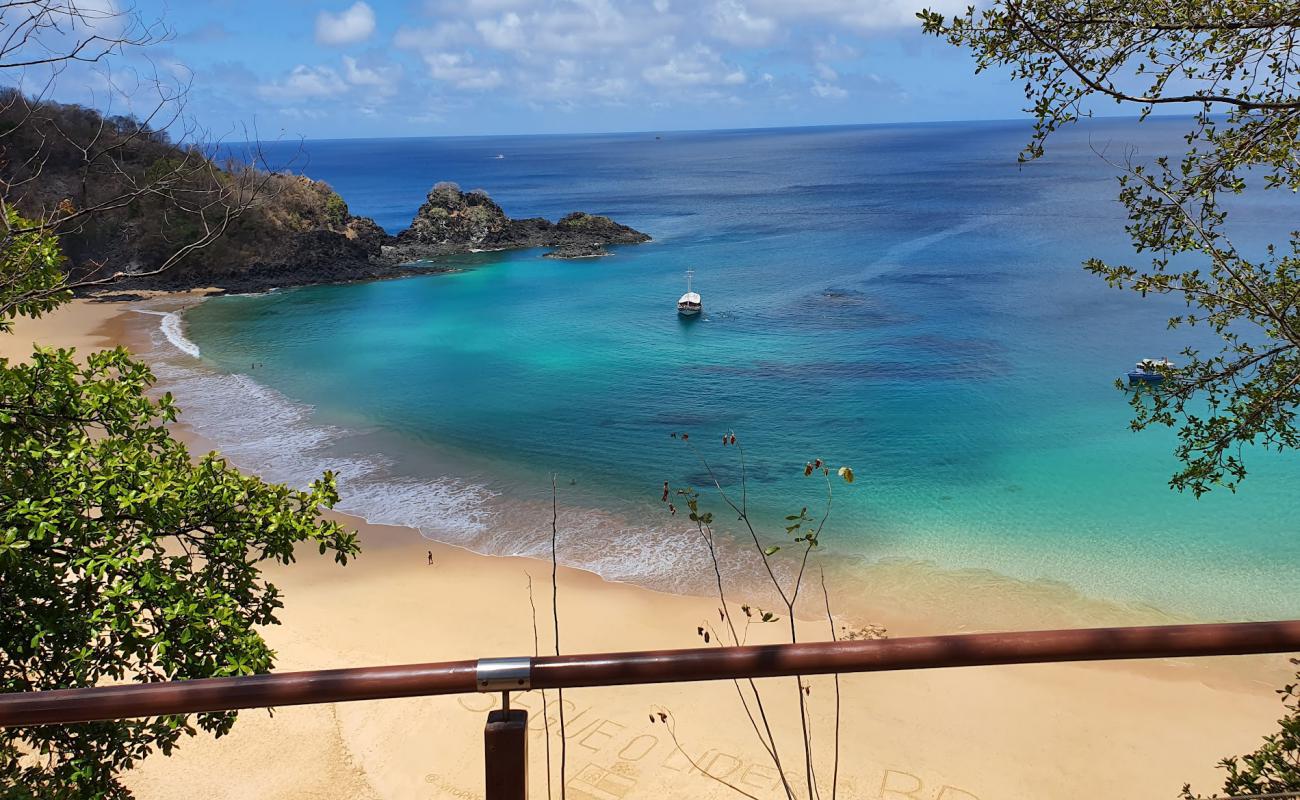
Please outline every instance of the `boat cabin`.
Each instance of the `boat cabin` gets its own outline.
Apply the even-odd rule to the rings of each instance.
[[[682,295],[677,303],[677,310],[680,316],[694,316],[699,314],[702,310],[702,300],[700,294],[693,291],[692,288],[693,270],[687,270],[686,274],[687,282],[687,292]]]

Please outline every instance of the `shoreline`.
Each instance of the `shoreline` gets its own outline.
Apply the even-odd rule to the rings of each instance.
[[[1224,755],[1253,748],[1282,710],[1267,679],[1244,676],[1246,659],[1214,659],[1205,667],[1181,662],[1041,665],[845,676],[845,790],[848,795],[885,798],[923,796],[948,800],[1026,796],[1172,796],[1186,780],[1204,794],[1220,785],[1214,763]],[[280,626],[265,631],[283,670],[423,662],[533,652],[528,582],[532,580],[542,651],[548,651],[550,563],[522,557],[482,555],[424,538],[412,528],[373,524],[352,515],[332,514],[361,531],[363,553],[343,569],[306,552],[293,568],[267,568],[286,596]],[[187,739],[172,758],[154,757],[127,778],[142,799],[194,792],[206,797],[474,797],[481,788],[481,728],[489,697],[473,696],[369,702],[279,709],[272,721],[263,712],[245,712],[229,737]],[[660,705],[674,711],[682,744],[707,770],[743,784],[760,797],[777,796],[777,786],[731,689],[720,683],[566,692],[569,721],[569,786],[575,797],[732,796],[727,790],[690,769],[646,712]],[[668,593],[605,580],[592,572],[561,566],[559,585],[563,645],[566,652],[699,646],[696,627],[717,615],[717,599]],[[77,302],[30,327],[22,320],[13,342],[35,338],[59,346],[102,347],[140,335],[131,303]],[[829,680],[812,680],[813,723],[828,725]],[[954,632],[949,621],[921,616],[890,633]],[[533,787],[543,786],[543,731],[533,732]],[[1284,656],[1250,658],[1280,679],[1292,672]],[[771,707],[781,731],[798,725],[792,703]],[[213,446],[182,424],[175,433],[196,452]],[[534,691],[517,699],[541,725]],[[804,625],[808,638],[825,638],[825,619]],[[782,742],[789,759],[798,742]],[[425,565],[425,551],[434,552],[434,567]],[[1027,762],[1009,754],[1036,752]]]
[[[532,474],[460,446],[425,444],[408,447],[399,433],[349,418],[316,421],[314,408],[284,395],[253,372],[236,367],[218,372],[172,351],[198,351],[181,333],[180,324],[159,326],[146,317],[128,317],[116,338],[130,338],[186,412],[183,420],[216,442],[235,465],[278,481],[302,485],[328,468],[340,476],[341,511],[377,523],[403,526],[428,539],[450,543],[487,556],[526,555],[544,559],[549,549],[550,497]],[[1002,570],[982,563],[899,554],[871,557],[833,543],[815,557],[825,565],[840,614],[857,623],[883,625],[898,635],[1255,620],[1270,617],[1172,608],[1140,598],[1091,591],[1067,579]],[[714,581],[703,546],[682,514],[673,520],[658,506],[598,488],[560,491],[560,524],[574,542],[566,562],[609,579],[666,592],[708,596]],[[719,525],[719,556],[734,591],[766,606],[779,602],[764,581],[751,580],[763,572],[743,531],[729,530]],[[194,304],[189,298],[169,298],[168,311]],[[822,612],[816,607],[804,615],[817,618]],[[403,459],[403,466],[393,469],[393,459]]]
[[[1058,579],[1014,577],[983,566],[953,567],[922,559],[888,557],[876,560],[822,550],[813,556],[823,560],[837,621],[855,628],[879,626],[895,637],[1023,630],[1255,620],[1179,613],[1145,603],[1089,594],[1069,583]],[[342,500],[331,515],[357,527],[372,526],[413,538],[415,542],[451,548],[479,559],[522,558],[550,565],[521,539],[523,527],[549,527],[549,523],[550,503],[527,501],[511,505],[511,516],[493,527],[509,531],[516,538],[507,552],[500,552],[497,539],[462,541],[455,527],[414,525],[406,521],[372,520],[366,511],[348,507],[347,488],[341,485]],[[1221,685],[1270,689],[1291,678],[1291,668],[1276,669],[1268,657],[1247,656],[1228,661],[1159,660],[1122,663],[1125,669],[1172,680],[1205,680]],[[102,322],[95,332],[101,340],[123,344],[149,362],[156,344],[151,337],[157,326],[147,317],[180,314],[220,292],[211,288],[178,293],[152,292],[148,299],[166,310],[137,311],[132,302]],[[716,605],[712,572],[702,568],[704,580],[664,585],[631,577],[611,577],[595,564],[572,555],[573,547],[584,553],[591,541],[574,541],[570,527],[570,555],[561,552],[560,565],[607,584],[625,586],[665,596],[683,596]],[[746,574],[758,575],[762,567],[745,541],[731,541],[719,530],[717,543],[729,594],[760,603],[780,604],[764,579],[750,580]],[[566,531],[565,516],[602,515],[602,529],[624,531],[632,522],[627,518],[560,500],[561,539]],[[220,439],[198,430],[182,416],[172,429],[194,452],[224,451]],[[806,592],[795,616],[812,623],[824,622],[825,612],[815,592]],[[179,342],[162,325],[163,336],[179,350],[197,346],[178,329]],[[240,469],[252,469],[235,458],[231,462]],[[856,591],[863,585],[872,587],[866,595]]]

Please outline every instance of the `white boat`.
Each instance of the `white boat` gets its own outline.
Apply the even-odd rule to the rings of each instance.
[[[687,287],[687,291],[682,295],[677,304],[677,310],[680,316],[694,316],[699,314],[702,310],[702,305],[701,296],[692,290],[693,270],[686,270]]]

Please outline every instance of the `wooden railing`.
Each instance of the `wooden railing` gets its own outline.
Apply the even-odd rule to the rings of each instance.
[[[1300,621],[1083,629],[973,634],[890,639],[514,658],[296,672],[239,677],[124,685],[0,695],[0,727],[27,726],[292,705],[481,692],[503,692],[503,709],[491,712],[485,734],[486,797],[490,800],[522,800],[526,795],[526,711],[508,709],[511,691],[994,665],[1300,652]]]

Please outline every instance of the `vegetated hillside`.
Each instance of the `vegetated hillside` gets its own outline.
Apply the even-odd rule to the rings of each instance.
[[[147,280],[149,286],[273,285],[278,277],[298,284],[306,271],[313,273],[313,282],[368,277],[385,234],[371,219],[351,216],[345,201],[325,183],[289,174],[268,174],[231,163],[218,165],[196,148],[174,145],[167,136],[130,117],[110,116],[80,106],[28,100],[14,89],[0,89],[0,179],[6,183],[5,197],[26,215],[55,219],[73,276],[122,272],[134,274],[155,270],[188,244],[202,240],[208,230],[221,228],[229,211],[240,211],[225,227],[225,233],[204,248],[194,250],[165,273]],[[104,209],[81,217],[75,212],[98,206]]]
[[[167,135],[130,116],[107,116],[82,106],[30,100],[14,89],[0,88],[0,181],[5,199],[27,216],[49,221],[59,234],[73,279],[125,274],[117,287],[174,289],[214,286],[229,290],[256,291],[281,286],[352,281],[429,271],[429,260],[472,250],[551,247],[550,257],[567,258],[609,254],[602,245],[647,242],[651,237],[603,216],[575,212],[554,223],[540,218],[512,219],[483,191],[462,192],[454,183],[437,183],[413,218],[411,228],[391,238],[370,218],[351,215],[346,202],[326,183],[287,173],[267,173],[236,162],[216,163],[200,148],[172,143]],[[173,259],[175,264],[155,275]]]

